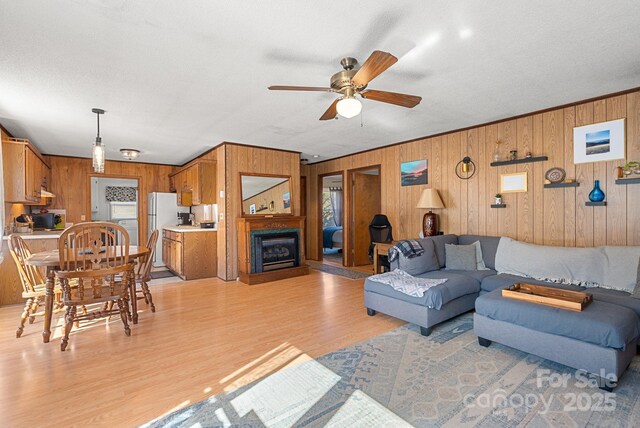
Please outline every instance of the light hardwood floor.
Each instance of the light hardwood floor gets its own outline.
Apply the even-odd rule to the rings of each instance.
[[[103,319],[71,335],[67,351],[60,352],[61,329],[57,328],[50,343],[44,345],[41,340],[42,320],[26,326],[23,338],[15,339],[15,333],[22,305],[0,307],[0,426],[12,427],[39,426],[135,426],[182,407],[192,404],[249,382],[295,361],[313,358],[390,330],[404,324],[398,320],[379,314],[368,318],[363,305],[363,280],[353,280],[312,270],[310,275],[254,286],[212,279],[158,285],[151,287],[157,312],[152,314],[141,300],[139,325],[132,326],[131,338],[124,335],[121,321],[115,317],[108,325]]]

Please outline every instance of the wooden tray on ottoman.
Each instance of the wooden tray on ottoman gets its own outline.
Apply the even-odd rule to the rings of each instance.
[[[517,283],[508,288],[502,290],[502,296],[504,297],[570,310],[580,312],[593,301],[593,296],[589,293],[565,290],[531,284],[521,283]]]

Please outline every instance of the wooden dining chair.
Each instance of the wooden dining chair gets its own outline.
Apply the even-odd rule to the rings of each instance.
[[[61,351],[66,350],[70,332],[74,322],[99,318],[120,314],[124,326],[125,334],[129,337],[128,313],[129,283],[134,280],[134,265],[129,259],[129,235],[123,227],[117,224],[105,222],[93,222],[74,225],[62,233],[59,242],[60,270],[55,273],[60,282],[62,290],[62,302],[66,307],[64,336],[61,343]],[[83,314],[78,314],[76,306],[98,304],[98,308]],[[110,304],[108,309],[104,303],[116,302],[116,309]]]
[[[36,316],[40,316],[44,315],[44,311],[38,312],[38,308],[42,303],[42,299],[46,293],[46,282],[40,270],[35,266],[26,264],[25,260],[29,258],[32,254],[27,244],[23,238],[18,235],[13,234],[9,236],[8,244],[10,252],[18,270],[23,289],[22,296],[26,300],[24,309],[21,316],[20,324],[16,331],[16,338],[20,338],[23,333],[27,318],[31,325],[34,321]],[[61,289],[58,283],[54,289],[56,300],[55,310],[59,311],[61,307],[60,299]]]
[[[148,283],[151,279],[151,270],[153,266],[153,260],[155,253],[159,232],[156,228],[150,235],[146,245],[148,252],[145,257],[138,265],[136,276],[136,286],[140,284],[140,289],[136,288],[136,299],[144,299],[146,304],[150,305],[151,312],[155,312],[155,308],[149,288]],[[141,292],[141,296],[137,294]]]

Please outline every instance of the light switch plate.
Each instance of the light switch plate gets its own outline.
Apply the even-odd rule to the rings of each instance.
[[[225,191],[221,190],[219,192],[219,196],[222,200],[224,197],[224,192]]]

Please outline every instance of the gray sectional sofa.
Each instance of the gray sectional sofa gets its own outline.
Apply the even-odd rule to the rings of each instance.
[[[422,297],[414,297],[401,293],[388,286],[367,278],[364,287],[364,300],[369,316],[379,312],[419,325],[423,335],[429,335],[435,325],[466,312],[474,310],[474,330],[482,346],[489,346],[493,341],[598,375],[603,379],[603,387],[608,390],[612,383],[605,383],[604,378],[618,378],[624,371],[636,353],[640,342],[640,299],[622,291],[590,287],[587,291],[593,294],[595,301],[580,313],[509,299],[502,297],[501,290],[517,283],[529,283],[585,292],[583,286],[563,285],[510,274],[499,274],[496,270],[496,255],[501,238],[472,235],[442,235],[418,240],[425,251],[421,256],[410,258],[401,257],[391,264],[392,270],[398,268],[414,276],[424,278],[447,278],[447,282],[428,289]],[[445,244],[471,245],[476,241],[480,242],[483,260],[487,270],[446,270]]]

